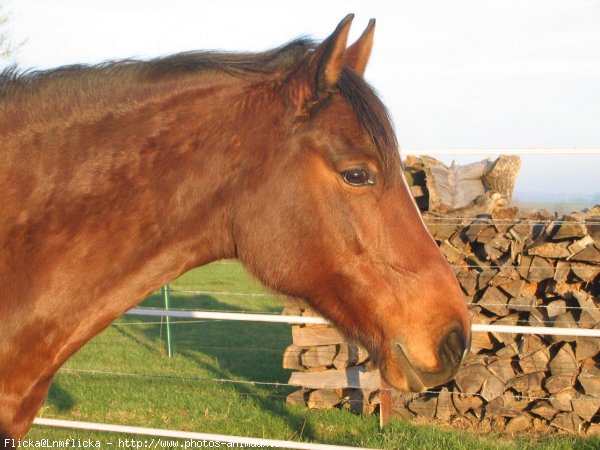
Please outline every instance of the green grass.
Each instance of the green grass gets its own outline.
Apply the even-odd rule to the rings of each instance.
[[[290,326],[281,324],[173,319],[172,324],[175,353],[173,358],[167,358],[164,340],[165,327],[158,318],[124,316],[89,343],[59,371],[52,386],[48,401],[40,412],[41,417],[246,436],[393,449],[587,449],[600,448],[600,440],[570,437],[519,438],[497,435],[482,435],[395,420],[383,431],[378,428],[378,417],[358,416],[343,410],[316,411],[285,405],[285,396],[292,390],[286,386],[225,383],[221,379],[286,383],[290,372],[281,368],[282,351],[291,343]],[[236,264],[228,262],[212,264],[188,273],[173,283],[172,308],[267,312],[276,314],[283,307],[276,297],[269,295]],[[115,442],[128,436],[110,433],[99,433],[34,426],[26,437],[32,439],[98,439],[101,443]],[[232,296],[225,294],[189,294],[180,290],[223,291],[267,294],[259,297]],[[162,298],[156,293],[144,302],[143,306],[162,307]]]

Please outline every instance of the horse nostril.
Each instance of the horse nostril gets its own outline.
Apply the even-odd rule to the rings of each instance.
[[[455,367],[461,363],[468,350],[468,345],[463,336],[462,330],[457,330],[455,329],[445,336],[440,345],[439,350],[439,356],[444,365]]]

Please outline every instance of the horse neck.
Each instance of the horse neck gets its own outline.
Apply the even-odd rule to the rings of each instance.
[[[211,85],[131,108],[122,108],[116,113],[109,108],[92,122],[51,123],[51,128],[33,134],[12,149],[15,155],[23,148],[28,148],[27,158],[15,158],[11,178],[26,180],[10,187],[9,198],[17,212],[3,225],[4,242],[12,242],[10,269],[5,275],[7,289],[17,298],[29,297],[32,311],[51,311],[68,315],[75,334],[83,341],[157,288],[193,267],[218,259],[236,256],[231,223],[232,202],[244,179],[245,161],[252,160],[261,135],[259,130],[272,128],[279,110],[273,106],[260,112],[252,111],[254,102],[265,97],[264,88],[248,89],[240,84],[221,88]],[[90,298],[78,308],[94,315],[92,325],[82,323],[80,315],[71,313],[74,301]],[[27,184],[34,180],[34,192]],[[270,145],[260,148],[266,154]]]

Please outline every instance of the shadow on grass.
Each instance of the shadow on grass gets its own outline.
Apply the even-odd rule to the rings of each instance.
[[[54,380],[50,387],[47,402],[49,404],[61,412],[68,412],[76,405],[73,398],[68,391],[62,388],[57,380]]]
[[[282,368],[282,358],[284,350],[291,342],[291,330],[288,324],[223,321],[205,321],[198,323],[176,323],[171,326],[175,354],[186,359],[196,365],[209,378],[226,380],[231,379],[248,381],[288,383],[290,371]],[[237,394],[251,399],[262,411],[266,411],[274,417],[285,420],[296,435],[306,439],[314,440],[316,436],[312,428],[306,421],[302,414],[295,413],[286,406],[286,397],[294,388],[232,383],[227,383]],[[174,293],[171,304],[179,308],[194,308],[220,311],[239,312],[245,309],[223,303],[207,294],[181,298]],[[150,340],[164,339],[165,331],[163,325],[139,330]],[[155,294],[144,302],[144,306],[158,307],[163,305],[161,294]],[[206,356],[219,364],[206,363]],[[144,321],[143,317],[135,317],[135,320]],[[139,340],[132,336],[135,342]]]

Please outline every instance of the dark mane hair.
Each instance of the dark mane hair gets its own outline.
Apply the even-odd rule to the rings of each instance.
[[[283,71],[289,70],[315,48],[315,42],[305,38],[300,38],[278,48],[258,53],[240,53],[201,51],[184,52],[150,60],[127,59],[123,60],[112,60],[94,65],[69,65],[47,70],[30,70],[20,71],[14,66],[3,71],[0,75],[0,109],[13,102],[29,100],[33,97],[42,101],[52,101],[54,95],[80,95],[82,90],[92,89],[91,94],[100,97],[109,93],[113,98],[123,91],[129,91],[155,83],[174,81],[181,84],[191,77],[202,75],[226,74],[250,81],[255,81]]]
[[[51,112],[53,116],[70,116],[87,108],[94,109],[119,106],[131,102],[143,102],[150,91],[155,95],[159,92],[169,93],[195,87],[198,77],[215,77],[223,74],[252,83],[288,73],[317,47],[317,43],[307,38],[300,38],[280,47],[259,53],[242,53],[199,51],[185,52],[149,60],[130,59],[104,62],[96,65],[71,65],[49,70],[32,70],[20,71],[13,66],[0,74],[0,121],[3,114],[23,117],[23,109],[28,110],[24,120],[45,120],[44,116]],[[371,87],[359,76],[348,68],[344,68],[338,87],[340,93],[353,108],[361,125],[370,135],[381,156],[384,167],[398,159],[397,143],[392,123],[387,110]]]
[[[342,96],[352,107],[361,125],[369,134],[375,145],[381,157],[384,170],[393,170],[396,164],[400,163],[397,140],[391,118],[387,109],[376,94],[372,87],[353,71],[347,67],[343,69],[341,77],[338,83],[338,88]]]

